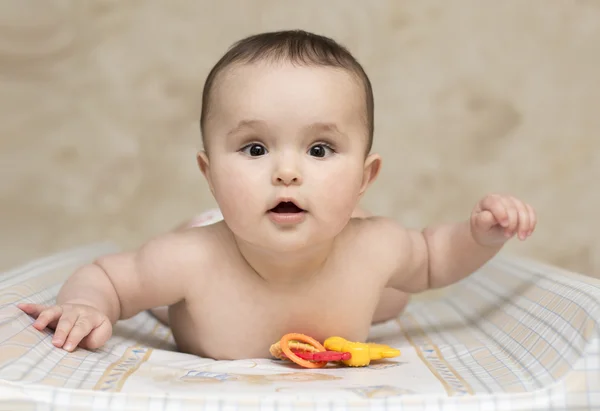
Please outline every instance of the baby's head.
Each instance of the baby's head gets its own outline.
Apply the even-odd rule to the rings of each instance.
[[[362,67],[345,48],[328,38],[301,31],[283,31],[255,35],[237,42],[217,63],[209,74],[205,84],[200,124],[204,149],[198,156],[198,161],[228,225],[239,238],[252,244],[289,250],[330,239],[340,232],[348,221],[360,198],[379,171],[380,157],[370,153],[373,137],[373,95],[370,82]]]
[[[374,130],[374,101],[372,88],[369,78],[359,63],[346,48],[329,38],[299,30],[264,33],[248,37],[237,42],[228,51],[215,65],[210,72],[205,82],[202,99],[202,108],[200,122],[203,146],[207,148],[207,137],[210,133],[209,125],[211,117],[212,100],[220,87],[226,87],[226,81],[220,81],[232,68],[259,63],[265,64],[272,69],[275,64],[290,64],[305,68],[314,67],[327,67],[343,71],[353,76],[358,86],[363,90],[354,90],[357,98],[361,100],[364,105],[362,114],[367,138],[365,147],[367,154],[371,149]]]

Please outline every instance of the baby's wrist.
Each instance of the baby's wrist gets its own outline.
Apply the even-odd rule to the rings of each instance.
[[[60,300],[57,300],[57,305],[63,306],[68,305],[76,305],[88,307],[93,309],[104,313],[104,311],[98,304],[91,300],[86,298],[76,297],[78,298],[72,298]]]
[[[72,298],[68,299],[64,299],[59,301],[57,299],[57,304],[60,305],[83,305],[93,307],[95,308],[93,304],[88,299],[76,298]]]
[[[493,236],[488,233],[484,233],[473,231],[472,232],[473,241],[480,247],[486,249],[493,249],[498,250],[503,247],[507,240],[507,239],[503,237]]]

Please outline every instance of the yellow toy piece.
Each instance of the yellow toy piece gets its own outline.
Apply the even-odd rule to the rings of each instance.
[[[323,345],[327,350],[339,352],[349,352],[351,355],[351,359],[342,361],[345,365],[355,367],[361,367],[369,365],[372,360],[379,360],[385,358],[393,358],[398,356],[402,353],[400,351],[389,346],[381,344],[369,343],[350,342],[341,337],[334,336],[326,339]]]

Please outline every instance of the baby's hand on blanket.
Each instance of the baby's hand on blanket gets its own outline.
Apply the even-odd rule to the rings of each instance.
[[[536,214],[532,207],[520,200],[510,196],[494,195],[488,195],[479,202],[474,209],[471,218],[471,229],[474,239],[480,244],[486,246],[493,246],[502,244],[512,237],[516,234],[520,240],[524,240],[532,234],[535,228],[537,220]]]
[[[61,347],[68,351],[73,351],[78,345],[87,349],[95,349],[104,345],[112,335],[112,325],[110,319],[100,311],[93,307],[82,304],[66,304],[50,306],[46,306],[35,304],[19,304],[18,308],[37,320],[32,325],[40,331],[47,327],[56,330],[52,342],[57,348]]]

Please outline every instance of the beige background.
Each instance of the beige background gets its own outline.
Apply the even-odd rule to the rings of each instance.
[[[467,217],[476,200],[489,191],[510,192],[531,202],[539,212],[540,225],[535,236],[525,243],[510,242],[507,251],[600,276],[599,205],[600,149],[600,1],[469,0],[437,1],[282,1],[278,0],[228,1],[149,1],[11,0],[0,2],[0,270],[48,253],[93,241],[112,240],[129,248],[214,204],[194,160],[199,142],[200,91],[208,70],[232,42],[254,32],[285,28],[302,28],[329,35],[351,48],[372,77],[376,94],[376,150],[385,155],[382,176],[364,200],[365,207],[415,226]]]

